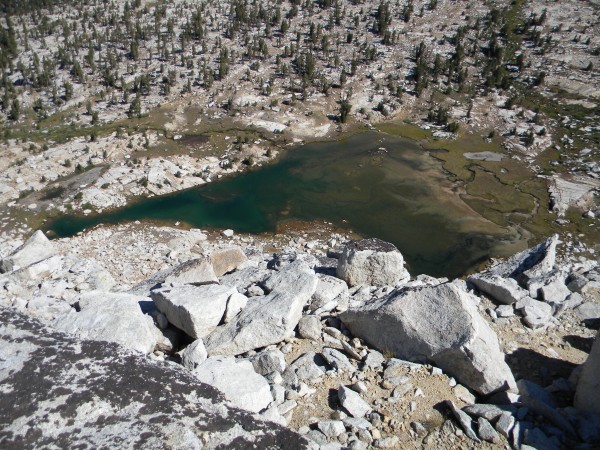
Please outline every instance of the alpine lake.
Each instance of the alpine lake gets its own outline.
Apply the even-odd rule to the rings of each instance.
[[[365,237],[375,237],[394,243],[404,256],[411,274],[454,277],[464,275],[492,257],[508,255],[526,246],[526,240],[517,227],[501,225],[489,220],[470,207],[462,198],[461,186],[450,178],[442,167],[442,163],[415,141],[381,132],[369,131],[336,141],[306,144],[287,151],[272,164],[259,167],[194,188],[167,195],[137,200],[125,207],[100,214],[85,216],[66,215],[49,222],[45,228],[53,232],[55,237],[67,237],[100,224],[114,224],[138,220],[172,224],[178,221],[192,228],[230,228],[241,233],[275,232],[279,226],[287,221],[326,221]]]

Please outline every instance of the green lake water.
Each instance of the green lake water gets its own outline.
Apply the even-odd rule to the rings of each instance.
[[[285,220],[326,220],[367,237],[377,237],[395,244],[404,255],[412,274],[425,273],[434,276],[459,276],[490,257],[499,255],[503,246],[514,244],[515,235],[481,218],[463,203],[442,171],[440,163],[425,152],[415,142],[381,133],[367,132],[342,141],[308,144],[289,151],[275,163],[198,187],[168,195],[141,200],[118,210],[91,216],[65,216],[49,224],[47,228],[60,237],[65,237],[101,223],[110,224],[136,220],[181,221],[193,227],[206,228],[231,228],[239,232],[256,233],[275,231],[277,224]]]

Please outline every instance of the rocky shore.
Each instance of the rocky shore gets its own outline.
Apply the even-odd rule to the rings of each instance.
[[[147,226],[128,232],[131,244],[117,238],[125,230],[100,228],[74,238],[50,241],[38,230],[26,242],[4,241],[0,254],[1,404],[16,405],[0,412],[0,441],[5,448],[17,448],[23,441],[33,446],[90,445],[196,448],[236,447],[279,448],[536,448],[540,449],[595,448],[600,442],[599,341],[589,350],[600,320],[600,267],[597,261],[576,257],[556,236],[461,281],[409,275],[401,253],[392,245],[376,239],[349,241],[337,234],[325,240],[296,239],[283,245],[224,232],[222,236],[208,236],[200,230],[185,231]]]

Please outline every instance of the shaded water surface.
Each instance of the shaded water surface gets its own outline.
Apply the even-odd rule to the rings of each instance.
[[[231,228],[240,232],[256,233],[274,231],[278,223],[287,219],[312,220],[324,219],[367,236],[377,237],[394,243],[404,254],[412,274],[424,273],[435,276],[455,276],[463,274],[476,264],[490,257],[512,237],[508,232],[478,216],[462,202],[443,173],[439,162],[429,156],[414,142],[380,133],[369,132],[357,135],[344,141],[310,144],[289,151],[277,163],[192,189],[164,196],[142,200],[112,212],[88,217],[65,216],[47,226],[60,237],[69,236],[99,223],[110,224],[137,220],[182,221],[194,227]]]

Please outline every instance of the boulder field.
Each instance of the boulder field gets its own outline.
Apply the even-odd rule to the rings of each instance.
[[[573,370],[571,378],[547,379],[543,385],[528,378],[505,353],[495,325],[512,318],[534,337],[565,317],[577,317],[584,323],[594,324],[599,318],[600,273],[598,263],[566,264],[557,261],[557,236],[462,280],[437,279],[424,275],[411,278],[400,252],[391,244],[375,239],[351,241],[329,251],[327,256],[295,251],[266,254],[255,248],[215,243],[204,256],[194,255],[157,273],[135,286],[120,285],[98,261],[66,252],[39,231],[0,261],[0,404],[12,406],[0,408],[0,444],[3,448],[64,446],[172,448],[311,448],[344,449],[472,446],[486,448],[590,448],[600,443],[600,338],[596,338],[587,362]],[[496,305],[484,310],[483,303]]]

